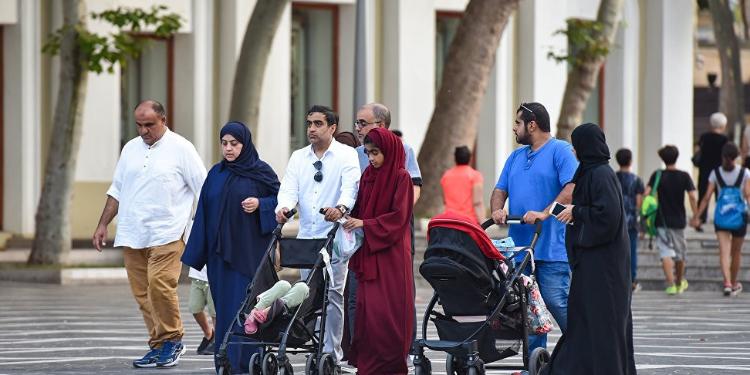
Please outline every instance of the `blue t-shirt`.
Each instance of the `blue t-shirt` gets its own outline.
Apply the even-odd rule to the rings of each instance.
[[[570,143],[552,138],[535,152],[531,152],[530,146],[524,146],[515,150],[506,161],[495,188],[508,192],[509,208],[509,214],[516,216],[524,215],[528,211],[542,211],[554,201],[565,185],[571,181],[578,167],[578,162],[573,152]],[[542,232],[535,248],[535,259],[543,261],[567,261],[567,257],[565,245],[565,225],[554,218],[549,218],[543,222]],[[533,235],[534,225],[510,225],[509,235],[519,247],[530,244]]]
[[[411,177],[413,184],[420,186],[422,185],[422,181],[421,172],[418,165],[414,151],[408,144],[402,142],[404,147],[406,158],[405,167]],[[364,152],[364,146],[358,146],[356,149],[358,155],[361,172],[364,173],[365,169],[369,166],[369,161]]]

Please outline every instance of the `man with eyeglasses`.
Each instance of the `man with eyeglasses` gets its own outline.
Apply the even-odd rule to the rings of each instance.
[[[354,205],[361,175],[355,150],[335,140],[334,135],[337,129],[338,117],[330,108],[315,104],[307,112],[306,117],[307,133],[310,145],[293,152],[289,160],[278,194],[278,204],[275,211],[278,223],[283,223],[287,221],[285,214],[292,208],[297,207],[300,220],[297,238],[324,238],[332,228],[334,222],[343,217]],[[339,258],[334,254],[331,260],[333,273],[329,288],[329,305],[327,310],[326,329],[324,340],[324,352],[334,353],[339,361],[342,357],[341,340],[343,332],[343,291],[348,271],[348,260]],[[326,214],[320,214],[321,208]]]
[[[357,112],[354,127],[361,144],[364,144],[364,138],[370,130],[379,127],[389,129],[391,122],[391,115],[389,110],[385,105],[378,103],[369,103],[360,107]],[[420,194],[422,183],[421,172],[417,163],[416,156],[413,149],[406,143],[402,141],[406,158],[406,168],[412,179],[414,194],[414,204],[416,204]],[[353,273],[349,275],[348,314],[350,325],[348,330],[352,336],[354,332],[356,301],[356,279]],[[369,160],[365,152],[364,146],[362,145],[356,149],[359,160],[359,166],[362,174],[369,165]],[[414,232],[413,219],[412,217],[411,230],[411,252],[413,261],[415,241],[414,240]],[[416,335],[416,316],[413,333],[413,339]]]
[[[545,303],[563,332],[567,329],[567,304],[571,273],[568,262],[565,244],[565,224],[556,220],[548,220],[550,209],[556,201],[564,205],[571,203],[574,185],[571,181],[578,167],[578,162],[569,143],[552,137],[548,112],[541,103],[523,103],[517,110],[513,130],[517,142],[522,145],[511,154],[506,161],[499,179],[491,196],[492,219],[499,224],[505,224],[507,215],[523,215],[524,222],[532,224],[537,220],[543,221],[543,229],[534,251],[536,265],[535,276]],[[519,245],[530,244],[535,228],[531,225],[511,225],[508,234]],[[547,334],[529,336],[529,352],[538,347],[546,348]],[[508,212],[504,210],[506,198],[510,206]]]

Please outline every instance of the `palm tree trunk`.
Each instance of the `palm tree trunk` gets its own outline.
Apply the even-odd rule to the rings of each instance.
[[[477,124],[483,99],[494,64],[496,51],[503,31],[511,14],[517,8],[519,0],[471,0],[467,6],[465,13],[451,44],[434,110],[418,159],[423,175],[424,186],[415,210],[418,216],[430,216],[438,212],[442,205],[442,196],[439,182],[442,174],[454,164],[452,149],[460,145],[474,145],[477,134]]]
[[[276,32],[285,8],[290,0],[257,0],[247,27],[236,68],[229,116],[230,120],[240,121],[246,124],[257,139],[259,108],[265,71],[274,36]]]
[[[740,54],[737,37],[734,30],[734,20],[728,0],[713,0],[708,2],[710,11],[712,15],[714,32],[721,63],[721,85],[719,101],[719,111],[727,116],[730,137],[735,134],[735,124],[739,123],[741,128],[744,128],[744,95],[740,61]]]
[[[82,114],[86,88],[87,72],[83,65],[82,56],[78,41],[78,32],[74,25],[84,26],[85,8],[83,0],[65,0],[63,4],[64,24],[71,26],[65,29],[60,46],[60,82],[53,122],[53,130],[46,165],[41,195],[36,215],[36,231],[28,264],[61,264],[71,249],[70,210],[74,177],[80,140],[82,121]]]
[[[557,126],[556,138],[561,139],[569,139],[571,131],[581,122],[583,113],[586,107],[586,103],[595,86],[598,75],[602,65],[606,59],[606,55],[597,55],[585,59],[579,64],[574,65],[569,72]],[[597,16],[597,22],[603,27],[592,34],[594,40],[602,41],[611,48],[620,20],[623,0],[601,0]]]

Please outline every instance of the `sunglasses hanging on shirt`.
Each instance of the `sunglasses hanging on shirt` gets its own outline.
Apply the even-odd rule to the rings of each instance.
[[[314,175],[314,177],[313,177],[316,182],[321,182],[323,178],[323,175],[321,171],[322,167],[322,162],[319,160],[315,162],[314,161],[313,165],[317,171]]]

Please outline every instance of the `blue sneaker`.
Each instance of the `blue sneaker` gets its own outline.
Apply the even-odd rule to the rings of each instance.
[[[152,348],[146,355],[139,359],[133,361],[132,363],[134,368],[153,368],[157,366],[156,361],[157,363],[157,358],[161,352],[161,349],[157,348]]]
[[[179,341],[165,341],[162,345],[161,350],[155,363],[157,367],[172,367],[177,365],[181,356],[186,352],[186,347]]]

